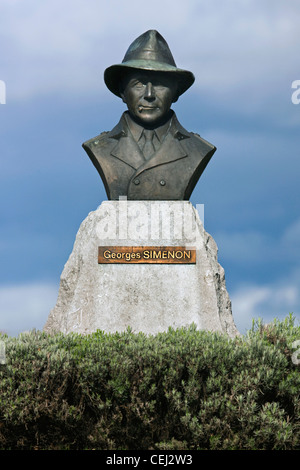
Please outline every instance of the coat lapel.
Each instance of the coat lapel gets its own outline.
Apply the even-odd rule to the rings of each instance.
[[[136,170],[143,164],[146,162],[141,151],[138,145],[133,138],[128,130],[124,115],[123,115],[119,123],[113,130],[109,132],[108,137],[116,140],[116,144],[111,150],[110,154],[115,157],[129,165]]]
[[[187,153],[181,144],[179,139],[170,130],[166,136],[159,150],[147,161],[139,168],[135,176],[138,176],[142,172],[148,169],[164,164],[168,163],[187,157]]]
[[[112,150],[110,154],[129,165],[136,170],[143,164],[145,163],[145,160],[140,149],[137,144],[131,136],[125,136],[120,138],[115,147]]]
[[[175,113],[172,119],[172,123],[168,132],[160,148],[153,156],[153,157],[146,161],[138,145],[133,138],[127,127],[124,115],[122,116],[120,121],[114,129],[108,133],[108,137],[116,140],[116,145],[111,149],[111,155],[131,166],[133,169],[137,170],[135,176],[148,169],[184,158],[188,156],[186,151],[180,142],[180,138],[189,138],[189,134],[185,130],[178,122]]]

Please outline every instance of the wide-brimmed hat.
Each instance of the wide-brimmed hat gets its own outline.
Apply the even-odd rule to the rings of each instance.
[[[178,68],[177,67],[172,54],[166,41],[156,30],[148,30],[132,42],[128,49],[121,64],[112,65],[105,70],[104,75],[104,80],[109,90],[116,95],[120,97],[120,91],[119,86],[122,79],[130,70],[144,70],[156,72],[163,72],[174,76],[178,85],[178,96],[184,93],[194,82],[195,78],[192,72]]]

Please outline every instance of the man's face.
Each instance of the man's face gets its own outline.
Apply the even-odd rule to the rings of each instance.
[[[130,114],[136,121],[144,127],[156,127],[160,125],[168,115],[171,106],[177,99],[177,84],[171,78],[160,72],[134,71],[127,76],[123,83],[123,91],[120,93],[123,100],[127,105]]]

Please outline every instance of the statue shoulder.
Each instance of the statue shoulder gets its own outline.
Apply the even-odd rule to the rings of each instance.
[[[194,139],[195,143],[202,147],[207,149],[207,151],[213,150],[214,152],[216,149],[216,147],[214,145],[203,138],[197,133],[193,132],[190,132],[191,135]]]
[[[90,149],[94,148],[98,146],[103,142],[105,141],[105,139],[109,133],[109,131],[105,131],[94,137],[86,141],[82,144],[83,148],[90,148]]]
[[[182,145],[186,146],[188,150],[193,151],[197,150],[201,153],[206,153],[217,150],[215,146],[201,137],[198,133],[187,131],[180,123],[177,118],[176,114],[174,114],[172,122],[173,127],[176,129],[176,134]]]

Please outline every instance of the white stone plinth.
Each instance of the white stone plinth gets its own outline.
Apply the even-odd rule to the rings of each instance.
[[[108,332],[124,331],[130,326],[135,333],[141,331],[148,334],[155,334],[166,330],[170,327],[176,328],[195,324],[197,328],[227,334],[232,337],[238,333],[233,320],[230,300],[226,289],[224,271],[217,261],[217,246],[213,239],[204,229],[197,210],[188,201],[104,201],[96,211],[90,213],[80,226],[72,252],[62,272],[57,304],[50,313],[44,329],[47,332],[74,332],[88,334],[99,329]],[[196,249],[197,264],[98,264],[98,246],[183,246]]]

